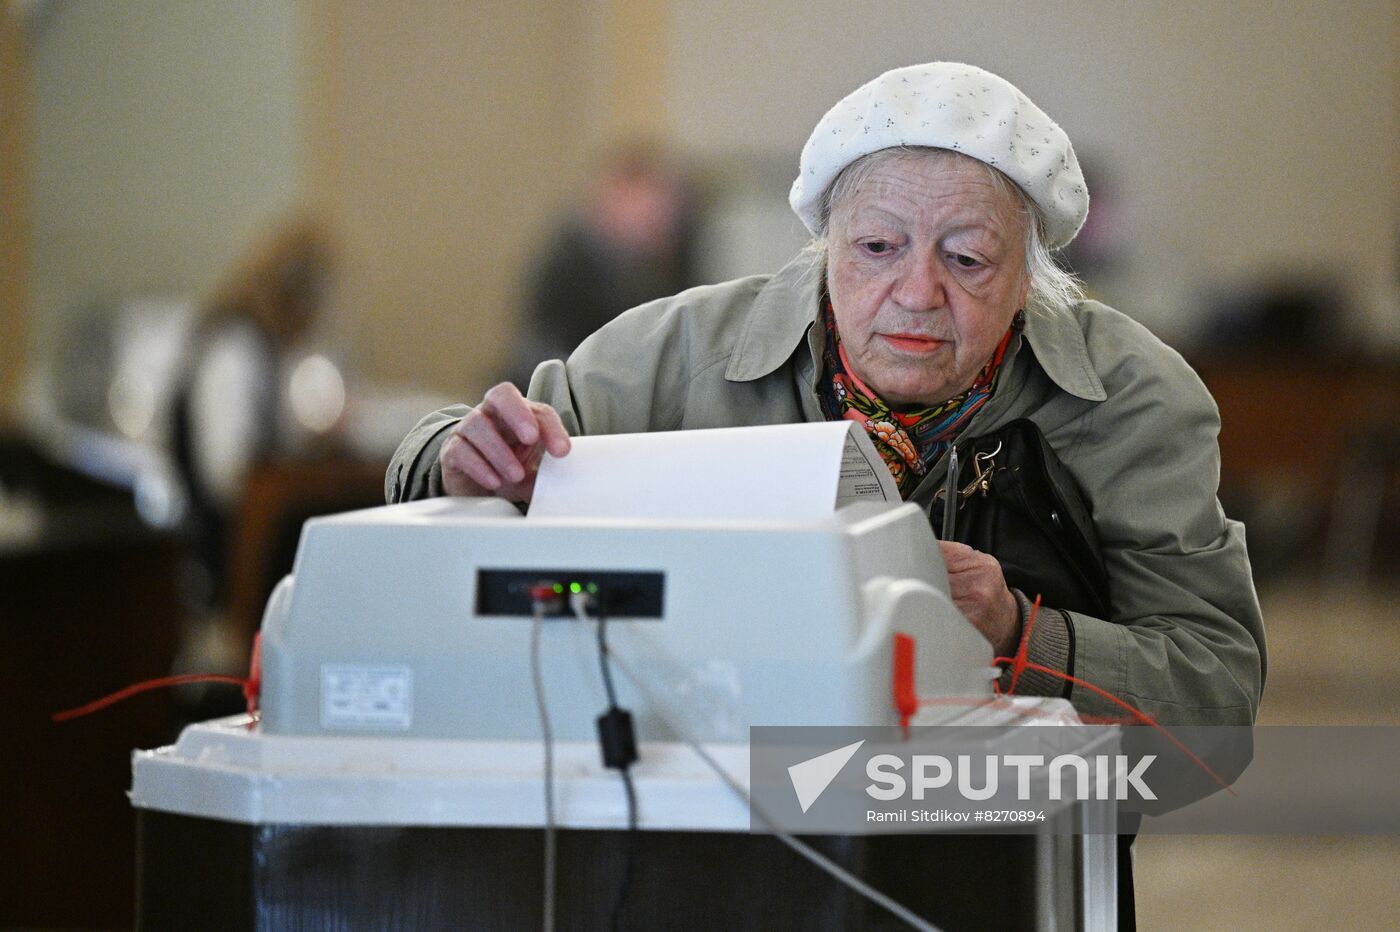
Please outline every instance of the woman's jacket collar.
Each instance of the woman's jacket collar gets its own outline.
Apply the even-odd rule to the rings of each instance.
[[[773,373],[799,351],[806,351],[806,335],[816,319],[822,276],[818,258],[804,252],[792,260],[769,280],[755,297],[746,327],[737,342],[724,376],[730,381],[752,381]],[[1104,401],[1107,395],[1093,367],[1084,335],[1074,313],[1065,311],[1049,312],[1028,313],[1023,335],[1049,378],[1067,393],[1088,401]]]

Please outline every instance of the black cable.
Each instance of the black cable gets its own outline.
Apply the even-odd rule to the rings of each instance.
[[[635,788],[630,772],[631,763],[636,759],[635,740],[630,713],[618,705],[611,669],[611,654],[606,639],[607,617],[600,598],[591,600],[596,626],[596,640],[600,668],[609,707],[597,721],[605,765],[619,771],[626,795],[628,819],[623,869],[611,910],[610,927],[616,932],[622,930],[622,918],[635,870],[639,837],[638,810]],[[577,597],[571,600],[575,615],[587,622],[589,600]]]
[[[628,812],[627,838],[622,875],[615,896],[611,912],[610,927],[616,932],[622,932],[622,918],[636,865],[639,841],[636,794],[629,767],[623,767],[620,772],[627,798]]]
[[[607,621],[606,614],[599,603],[595,612],[598,622],[596,629],[596,636],[600,666],[610,711],[618,709],[617,699],[609,663],[609,655],[606,639],[606,629]]]

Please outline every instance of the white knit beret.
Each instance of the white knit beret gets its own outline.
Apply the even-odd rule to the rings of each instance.
[[[830,109],[818,123],[802,152],[798,175],[791,188],[789,202],[810,232],[817,233],[821,196],[844,168],[869,153],[896,146],[937,147],[956,151],[997,168],[1018,185],[1042,209],[1048,222],[1048,246],[1055,249],[1070,242],[1083,224],[1088,212],[1088,195],[1083,175],[1067,134],[1011,83],[976,66],[947,62],[936,62],[893,69],[857,89]]]

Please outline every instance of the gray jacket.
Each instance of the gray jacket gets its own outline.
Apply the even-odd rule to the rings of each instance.
[[[1167,724],[1249,724],[1255,717],[1264,679],[1264,635],[1241,525],[1225,517],[1216,497],[1219,475],[1218,410],[1203,384],[1181,357],[1128,317],[1097,302],[1085,301],[1066,313],[1030,312],[1022,335],[1013,340],[998,390],[966,427],[966,436],[978,436],[1022,416],[1033,420],[1087,493],[1108,569],[1112,598],[1111,618],[1101,619],[1073,612],[1042,611],[1033,628],[1029,658],[1092,683]],[[823,419],[814,385],[820,370],[822,328],[815,327],[821,271],[801,256],[775,274],[698,288],[630,310],[594,334],[566,361],[546,361],[535,370],[527,395],[554,406],[571,434],[598,434],[772,424]],[[386,479],[386,496],[396,501],[442,494],[437,455],[450,427],[470,409],[459,405],[431,414],[414,428],[393,458]],[[1122,717],[1123,709],[1076,685],[1069,695],[1081,713]],[[1018,692],[1062,695],[1063,683],[1046,675],[1024,675]],[[945,471],[938,462],[909,499],[928,508]]]

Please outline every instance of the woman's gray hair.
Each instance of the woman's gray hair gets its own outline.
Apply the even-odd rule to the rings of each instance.
[[[1040,207],[1017,185],[993,166],[949,150],[930,147],[901,146],[883,149],[864,156],[844,168],[823,194],[818,206],[818,231],[806,250],[820,259],[820,267],[824,269],[828,251],[829,224],[834,208],[857,190],[877,168],[892,159],[921,154],[942,154],[951,158],[967,159],[980,166],[998,190],[1013,192],[1028,218],[1025,248],[1025,261],[1029,282],[1025,309],[1028,314],[1069,309],[1083,298],[1082,287],[1075,277],[1057,263],[1052,252],[1046,245],[1046,219]]]

